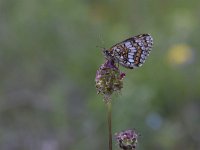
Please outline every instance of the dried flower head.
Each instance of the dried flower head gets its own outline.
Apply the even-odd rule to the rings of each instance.
[[[101,66],[97,71],[95,80],[96,84],[97,93],[100,94],[102,94],[104,96],[104,100],[105,102],[109,102],[114,91],[115,92],[120,92],[121,88],[122,90],[123,84],[122,80],[125,76],[125,73],[121,73],[118,67],[117,68],[113,60],[105,60],[107,61],[103,64]]]
[[[120,148],[124,150],[135,150],[137,144],[138,134],[134,131],[136,130],[125,130],[127,131],[123,131],[119,133],[114,134],[116,135],[116,139],[118,143]]]

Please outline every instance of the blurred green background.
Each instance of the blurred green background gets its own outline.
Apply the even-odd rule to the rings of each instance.
[[[113,134],[122,130],[136,128],[140,134],[138,150],[195,150],[200,149],[200,52],[200,1],[196,0],[185,1],[177,0],[163,1],[159,0],[71,0],[0,0],[0,7],[0,135],[0,150],[108,150],[108,138],[106,114],[106,109],[101,96],[96,94],[94,78],[98,68],[104,61],[101,51],[97,46],[107,48],[131,36],[143,33],[150,33],[154,39],[154,48],[143,67],[133,70],[121,68],[126,74],[124,81],[124,87],[120,95],[113,98]],[[115,143],[113,149],[119,149]]]

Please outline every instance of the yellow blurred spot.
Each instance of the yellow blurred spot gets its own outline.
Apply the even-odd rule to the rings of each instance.
[[[179,44],[172,46],[169,50],[167,57],[169,63],[173,65],[180,65],[190,62],[192,59],[192,52],[191,47],[187,46],[189,45],[183,44]]]

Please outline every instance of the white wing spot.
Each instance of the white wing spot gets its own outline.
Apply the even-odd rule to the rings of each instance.
[[[141,41],[136,39],[135,42],[137,43]]]
[[[140,42],[137,44],[140,46],[144,45]]]
[[[143,66],[141,65],[143,64],[138,64],[139,67]]]
[[[134,60],[133,59],[129,59],[129,62],[134,62]]]
[[[132,47],[131,42],[127,42],[126,41],[125,46],[128,48]]]
[[[128,49],[132,50],[130,51],[132,52],[136,52],[137,51],[135,47],[132,47]]]
[[[128,55],[129,60],[130,59],[133,59],[133,55]]]
[[[145,47],[143,46],[140,48],[143,50],[145,50]]]
[[[141,58],[145,59],[147,57],[143,54],[141,54]]]
[[[116,51],[119,52],[120,52],[120,49],[117,48]]]
[[[130,52],[127,54],[131,55],[134,55],[134,52]]]

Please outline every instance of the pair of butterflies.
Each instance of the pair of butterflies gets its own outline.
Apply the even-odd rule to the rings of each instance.
[[[141,35],[134,36],[123,41],[115,45],[108,49],[104,49],[103,52],[105,56],[108,60],[112,60],[116,63],[118,63],[123,66],[127,68],[132,69],[139,67],[143,65],[146,59],[150,53],[153,45],[153,38],[148,34],[139,34]]]

